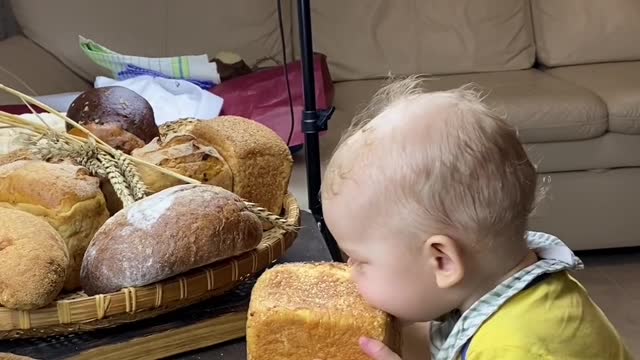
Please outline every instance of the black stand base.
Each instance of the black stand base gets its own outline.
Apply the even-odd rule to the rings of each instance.
[[[339,247],[326,225],[324,220],[322,206],[320,199],[321,177],[321,165],[319,145],[319,132],[327,130],[328,126],[328,121],[334,112],[333,108],[323,111],[317,111],[316,103],[312,37],[310,7],[309,0],[298,0],[298,14],[300,38],[301,59],[303,74],[304,106],[302,129],[305,135],[305,152],[308,194],[309,207],[316,221],[334,261],[343,261]]]

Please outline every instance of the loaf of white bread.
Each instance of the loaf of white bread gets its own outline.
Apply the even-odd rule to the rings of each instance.
[[[95,235],[86,252],[81,272],[82,289],[89,295],[111,293],[126,287],[137,287],[147,285],[223,259],[254,249],[262,240],[262,227],[260,221],[235,194],[216,186],[191,184],[172,187],[142,199],[120,211],[108,220]]]
[[[399,328],[396,321],[389,315],[368,305],[358,293],[356,286],[350,278],[349,269],[346,265],[335,263],[294,263],[275,266],[260,276],[253,289],[249,306],[246,337],[248,360],[313,360],[318,359],[369,360],[361,350],[358,341],[361,336],[365,336],[382,341],[397,353],[400,352],[401,340]]]
[[[59,233],[67,246],[69,257],[69,269],[64,287],[66,291],[77,290],[80,286],[80,269],[86,248],[96,232],[109,217],[104,197],[99,187],[99,180],[93,176],[84,168],[67,163],[53,164],[37,160],[18,160],[0,166],[0,207],[24,211],[44,219]]]
[[[19,210],[0,208],[0,306],[20,310],[30,310],[47,305],[57,296],[62,289],[69,266],[69,256],[65,243],[55,229],[41,218]]]

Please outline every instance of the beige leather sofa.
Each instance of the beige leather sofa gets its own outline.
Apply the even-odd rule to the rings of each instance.
[[[427,85],[429,90],[446,89],[473,82],[486,89],[488,102],[505,113],[518,130],[537,166],[541,177],[550,178],[550,193],[531,220],[531,228],[557,234],[576,249],[640,246],[640,185],[640,43],[636,40],[640,30],[640,2],[633,0],[320,0],[312,1],[315,49],[328,55],[336,89],[336,113],[321,143],[323,158],[328,159],[340,133],[389,73],[400,75],[420,73],[434,75]],[[230,50],[240,53],[250,63],[263,56],[279,57],[280,47],[274,1],[240,0],[146,1],[13,0],[13,9],[25,35],[0,42],[0,82],[37,94],[82,90],[101,71],[84,58],[77,46],[77,34],[84,35],[121,52],[157,56]],[[287,43],[297,43],[295,1],[283,0]],[[305,197],[303,166],[298,160],[292,186],[304,203]],[[286,50],[295,55],[295,45]]]

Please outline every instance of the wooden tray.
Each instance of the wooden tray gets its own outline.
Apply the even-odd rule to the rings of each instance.
[[[252,275],[261,271],[281,257],[297,237],[297,231],[285,231],[280,228],[275,228],[264,232],[262,241],[255,250],[202,268],[196,269],[182,275],[144,287],[123,289],[119,292],[88,297],[80,292],[60,299],[46,307],[31,311],[18,311],[0,307],[0,339],[23,338],[68,334],[116,326],[122,324],[149,318],[200,302],[217,295],[227,292]],[[288,195],[284,202],[284,217],[289,224],[300,226],[300,210],[293,195]]]

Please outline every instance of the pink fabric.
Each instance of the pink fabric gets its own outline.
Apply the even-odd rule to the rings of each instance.
[[[17,104],[19,105],[0,105],[0,111],[6,112],[12,114],[18,115],[27,113],[31,113],[31,111],[28,106],[21,104]],[[45,112],[44,110],[34,105],[32,107],[37,113],[41,113]]]
[[[290,107],[284,70],[284,66],[279,66],[262,70],[226,81],[215,87],[210,91],[224,99],[222,114],[240,116],[254,120],[274,130],[283,140],[287,141],[291,125]],[[304,135],[301,130],[301,120],[304,103],[302,68],[300,60],[287,65],[292,98],[294,115],[294,131],[289,146],[303,145]],[[334,90],[333,83],[330,75],[325,56],[321,54],[314,54],[314,70],[316,90],[316,105],[318,109],[326,109],[333,105]]]

